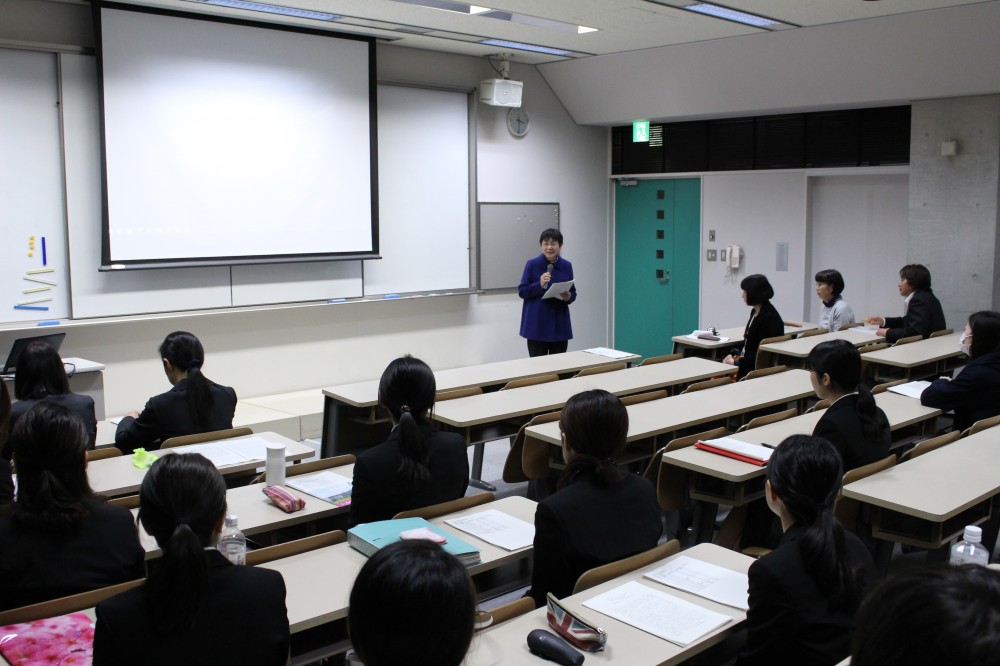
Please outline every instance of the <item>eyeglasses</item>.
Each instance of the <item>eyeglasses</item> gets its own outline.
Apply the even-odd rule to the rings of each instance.
[[[562,244],[556,241],[543,241],[541,244],[542,247],[558,247]]]

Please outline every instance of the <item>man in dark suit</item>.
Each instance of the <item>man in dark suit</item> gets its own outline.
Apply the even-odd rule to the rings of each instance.
[[[869,317],[866,323],[879,325],[877,335],[885,337],[887,342],[894,343],[902,338],[917,335],[928,338],[933,332],[947,328],[941,304],[931,290],[931,274],[925,266],[918,264],[911,264],[903,267],[900,271],[899,294],[904,297],[904,317]]]

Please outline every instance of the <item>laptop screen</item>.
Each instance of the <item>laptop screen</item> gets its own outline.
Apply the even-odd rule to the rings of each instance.
[[[30,343],[37,341],[47,342],[51,346],[58,351],[67,333],[57,333],[55,334],[16,339],[13,344],[2,371],[2,375],[10,375],[14,373],[19,356]]]

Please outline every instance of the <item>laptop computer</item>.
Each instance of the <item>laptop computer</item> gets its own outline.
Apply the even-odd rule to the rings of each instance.
[[[47,335],[16,339],[14,342],[1,373],[5,377],[13,377],[15,372],[18,359],[24,349],[31,343],[37,341],[41,341],[46,342],[58,351],[67,333],[56,333]]]

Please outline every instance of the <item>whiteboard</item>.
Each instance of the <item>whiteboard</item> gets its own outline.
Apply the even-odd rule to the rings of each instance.
[[[546,228],[559,228],[559,203],[479,203],[479,285],[482,290],[517,288],[526,261],[540,254],[539,236]]]

